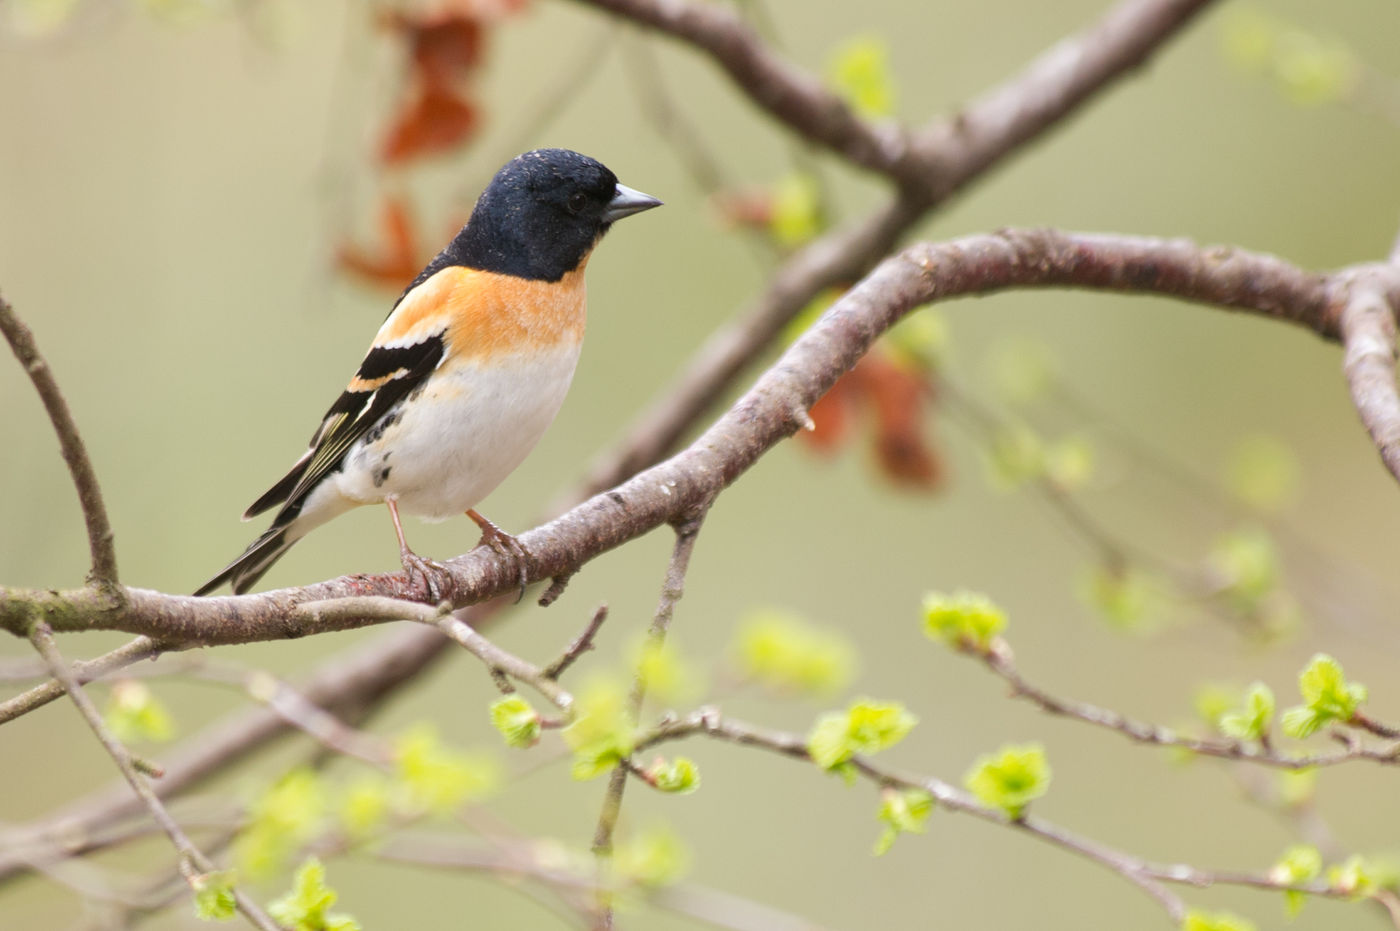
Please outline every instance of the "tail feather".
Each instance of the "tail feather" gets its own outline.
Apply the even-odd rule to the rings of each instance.
[[[249,506],[243,515],[243,520],[248,520],[286,501],[301,479],[306,467],[312,456],[314,449],[307,451],[292,467],[287,474]]]
[[[246,550],[219,573],[193,593],[197,596],[207,595],[227,582],[231,584],[234,594],[242,594],[252,587],[300,537],[288,537],[289,525],[275,525],[255,540]]]

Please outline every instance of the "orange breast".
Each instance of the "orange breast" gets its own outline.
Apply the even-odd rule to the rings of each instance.
[[[411,344],[433,334],[445,333],[450,351],[463,361],[505,354],[528,354],[533,349],[551,349],[562,343],[576,344],[582,339],[586,315],[584,277],[585,262],[557,282],[534,281],[461,267],[445,268],[413,290],[383,325],[376,340],[377,345]]]

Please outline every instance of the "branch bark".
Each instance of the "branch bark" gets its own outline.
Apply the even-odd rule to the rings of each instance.
[[[1359,412],[1390,471],[1400,478],[1400,400],[1394,382],[1396,275],[1366,265],[1331,277],[1310,275],[1265,256],[1151,240],[1015,231],[939,245],[914,247],[880,265],[690,449],[524,537],[533,552],[544,552],[538,575],[563,578],[594,557],[710,500],[777,443],[807,422],[806,411],[900,314],[925,301],[1016,286],[1075,286],[1160,293],[1290,320],[1346,344],[1346,373]],[[1207,5],[1208,0],[1132,0],[1116,6],[1098,25],[1050,50],[1016,80],[974,101],[961,115],[916,131],[864,122],[817,80],[776,57],[729,12],[682,0],[584,0],[685,41],[709,53],[755,102],[801,135],[894,182],[898,195],[870,217],[821,239],[787,263],[750,316],[711,342],[675,397],[653,412],[626,449],[594,472],[594,490],[608,488],[661,457],[818,291],[862,275],[932,208],[1053,125],[1143,59]],[[395,619],[428,620],[414,603],[428,596],[397,576],[354,577],[247,598],[198,601],[116,586],[116,560],[101,496],[77,432],[54,384],[62,419],[45,399],[82,500],[92,558],[92,589],[54,594],[0,588],[0,625],[20,634],[41,618],[63,630],[118,629],[151,634],[91,665],[93,674],[166,649],[301,636]],[[453,560],[446,589],[452,604],[474,604],[515,588],[512,567],[485,551]],[[390,638],[417,669],[441,653],[442,641],[433,631],[409,629]],[[40,687],[0,707],[0,724],[63,692],[82,693],[59,663],[60,683]],[[363,688],[330,688],[326,699],[368,704],[405,677],[401,669]],[[223,735],[213,759],[245,751],[281,729],[244,730],[245,743]],[[1151,879],[1181,881],[1137,863],[1130,878],[1147,888]],[[5,333],[43,397],[46,391],[6,326]],[[63,423],[69,426],[78,461],[71,457]],[[14,318],[0,299],[0,325]],[[112,594],[133,600],[112,611]],[[553,668],[528,671],[552,679]],[[462,622],[440,621],[452,633]]]
[[[767,351],[782,331],[823,289],[848,283],[867,273],[911,229],[943,201],[966,188],[1019,149],[1065,119],[1115,81],[1143,63],[1209,4],[1209,0],[1125,0],[1109,10],[1099,22],[1059,43],[1006,82],[979,97],[951,117],[933,121],[915,133],[918,164],[913,182],[898,170],[889,176],[903,186],[888,202],[864,218],[829,232],[794,254],[777,270],[764,294],[735,323],[712,334],[679,379],[632,426],[618,452],[602,459],[592,468],[588,489],[597,493],[657,462],[676,445],[688,425],[723,394],[727,386]],[[656,6],[653,0],[603,1],[613,10]],[[724,43],[697,46],[723,62]],[[686,34],[673,28],[669,34],[685,40]],[[729,28],[743,30],[736,20]]]
[[[1400,267],[1393,263],[1385,267],[1389,274],[1376,270],[1364,271],[1342,282],[1340,329],[1345,350],[1343,366],[1353,403],[1383,462],[1392,475],[1400,480],[1400,397],[1396,383],[1396,308],[1400,306],[1393,291],[1393,281],[1400,272]]]
[[[937,152],[938,124],[924,134],[921,151],[946,166],[964,165],[961,171],[949,169],[966,183],[999,161],[1018,141],[1028,140],[1164,43],[1202,4],[1131,0],[1114,8],[1102,22],[1037,60],[1021,75],[941,124],[949,151]],[[791,260],[743,326],[726,331],[710,341],[679,392],[646,415],[613,457],[596,467],[584,494],[602,491],[658,460],[739,373],[766,349],[784,325],[822,288],[863,272],[930,208],[898,197],[867,220],[826,237]],[[166,791],[202,777],[202,762],[230,759],[286,731],[265,709],[243,714],[214,730],[184,758],[170,764]],[[365,706],[409,679],[443,653],[446,642],[429,630],[408,629],[385,638],[384,655],[388,675],[364,688],[325,689],[325,698]],[[86,667],[79,663],[79,677],[96,676],[142,657],[156,655],[165,645],[141,638]],[[52,681],[0,706],[0,723],[50,701],[63,691]],[[100,796],[85,809],[91,819],[112,815],[110,793],[105,807]],[[311,680],[318,685],[342,666],[337,658]],[[111,534],[89,525],[97,567],[97,543]],[[959,127],[984,126],[983,132],[963,134]],[[1178,19],[1169,12],[1176,8],[1186,14]],[[948,194],[959,184],[947,183]]]
[[[87,531],[91,561],[89,579],[95,583],[115,585],[118,577],[113,534],[98,481],[75,421],[48,365],[40,353],[31,331],[17,316],[9,303],[0,296],[0,327],[12,350],[34,385],[56,432],[62,454],[76,488]]]
[[[1077,287],[1120,292],[1159,294],[1288,321],[1335,340],[1339,335],[1336,283],[1360,274],[1376,275],[1387,303],[1400,299],[1400,282],[1387,266],[1356,266],[1331,276],[1307,273],[1275,257],[1231,248],[1199,247],[1187,241],[1028,230],[1007,230],[938,244],[917,244],[890,258],[837,301],[734,406],[686,450],[520,537],[534,557],[535,580],[571,574],[594,558],[661,525],[686,519],[754,465],[766,451],[807,423],[807,410],[862,356],[876,338],[911,308],[924,303],[1018,287]],[[93,589],[64,592],[0,589],[0,627],[22,634],[33,616],[42,616],[57,631],[122,630],[183,647],[282,639],[361,627],[384,620],[366,613],[304,609],[306,603],[372,595],[423,603],[433,598],[425,582],[394,575],[346,577],[301,588],[241,596],[203,599],[132,588],[122,590],[127,604],[117,612]],[[515,563],[485,547],[451,560],[435,591],[455,607],[477,604],[517,588]]]
[[[589,6],[608,11],[634,23],[669,35],[707,53],[733,81],[737,90],[785,126],[813,142],[831,149],[855,164],[879,173],[919,183],[921,167],[910,160],[907,135],[894,124],[876,125],[861,119],[841,98],[826,88],[820,80],[782,60],[729,9],[719,6],[671,0],[584,0]]]
[[[632,719],[638,720],[646,698],[646,651],[659,649],[664,646],[677,602],[683,596],[685,580],[693,550],[708,507],[708,502],[689,518],[674,524],[676,537],[656,611],[649,629],[629,699]],[[629,759],[614,769],[610,775],[594,836],[592,848],[598,863],[600,885],[593,925],[594,931],[608,931],[614,927],[614,904],[607,877],[613,851],[613,839],[620,812],[628,776],[632,769]]]
[[[111,672],[143,660],[158,657],[164,648],[158,642],[147,637],[140,637],[91,661],[79,661],[71,665],[75,680],[82,684],[101,678]],[[0,704],[0,725],[34,710],[62,696],[64,692],[62,685],[56,680],[51,680],[34,687]]]

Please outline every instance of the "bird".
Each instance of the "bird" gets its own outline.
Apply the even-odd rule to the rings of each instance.
[[[405,573],[432,581],[430,571],[438,565],[415,554],[405,542],[400,511],[438,520],[464,513],[482,529],[481,544],[526,557],[521,544],[474,509],[527,457],[561,407],[579,359],[586,315],[584,272],[594,248],[614,222],[661,205],[661,200],[618,183],[616,175],[597,160],[566,149],[539,149],[519,155],[502,167],[480,195],[466,224],[399,296],[351,380],[320,421],[307,450],[285,475],[246,509],[244,521],[278,507],[270,527],[194,594],[206,595],[228,583],[236,595],[248,591],[296,541],[318,526],[356,507],[384,503],[390,512]]]

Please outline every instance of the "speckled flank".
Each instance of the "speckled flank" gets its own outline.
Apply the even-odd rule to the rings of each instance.
[[[584,276],[586,260],[557,282],[527,280],[458,266],[443,269],[413,290],[382,327],[374,344],[381,347],[408,346],[444,332],[455,357],[479,361],[502,355],[515,355],[562,344],[578,344],[582,338],[586,318]]]

